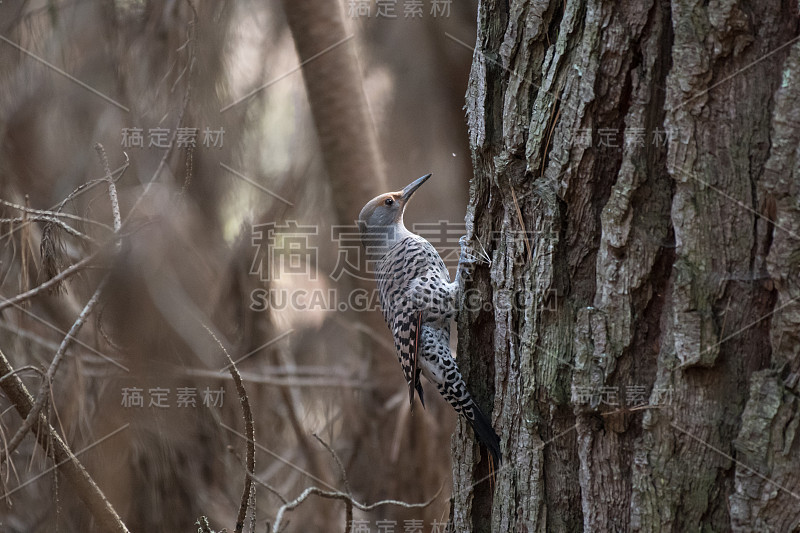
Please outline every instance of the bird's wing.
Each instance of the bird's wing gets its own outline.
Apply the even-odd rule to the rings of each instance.
[[[395,313],[392,329],[396,350],[409,390],[409,401],[413,410],[414,396],[415,389],[418,393],[424,408],[424,400],[419,377],[420,371],[418,359],[421,349],[422,317],[422,311],[413,311],[409,309],[408,312]]]
[[[419,377],[420,371],[418,359],[422,348],[422,326],[425,312],[409,293],[417,278],[440,271],[447,277],[447,272],[443,262],[433,246],[424,239],[414,236],[403,240],[394,247],[381,262],[377,278],[382,308],[387,322],[392,331],[397,353],[409,388],[409,399],[413,408],[414,391],[416,390],[424,407],[424,399]]]

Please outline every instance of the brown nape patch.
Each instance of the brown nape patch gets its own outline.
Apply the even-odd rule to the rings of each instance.
[[[407,200],[403,205],[402,194],[398,192],[399,193],[393,193],[390,195],[396,203],[393,205],[398,207],[397,212],[395,218],[395,223],[398,223],[402,221],[404,211],[406,206],[411,199]]]

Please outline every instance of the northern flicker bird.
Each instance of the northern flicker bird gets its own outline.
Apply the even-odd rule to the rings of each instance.
[[[418,179],[399,191],[382,194],[369,201],[358,216],[361,239],[370,260],[375,262],[375,273],[383,315],[393,335],[396,349],[409,390],[409,399],[413,410],[415,390],[424,408],[423,389],[420,382],[420,373],[435,385],[439,393],[450,403],[457,413],[466,417],[480,442],[490,451],[495,466],[501,462],[499,439],[489,420],[479,408],[468,391],[450,349],[450,321],[455,316],[459,293],[476,259],[468,252],[464,236],[461,240],[461,255],[455,281],[451,282],[443,261],[433,246],[425,239],[409,231],[403,224],[404,209],[412,195],[432,175],[428,174]]]

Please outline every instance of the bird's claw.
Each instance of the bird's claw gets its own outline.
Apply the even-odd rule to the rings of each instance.
[[[470,246],[468,237],[465,235],[459,238],[459,243],[461,251],[459,262],[469,265],[473,265],[476,263],[482,263],[491,264],[491,259],[479,241],[478,243],[481,247],[480,252]]]
[[[458,269],[457,277],[460,284],[471,278],[472,274],[477,263],[482,263],[491,264],[491,260],[481,244],[481,252],[476,250],[469,245],[470,241],[466,235],[459,238],[459,242],[461,250]]]

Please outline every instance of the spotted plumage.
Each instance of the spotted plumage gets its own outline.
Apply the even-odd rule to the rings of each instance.
[[[376,261],[376,278],[383,315],[393,335],[396,349],[409,390],[409,399],[413,409],[415,391],[424,407],[423,389],[420,380],[420,374],[434,384],[439,392],[459,414],[467,418],[479,439],[489,450],[495,463],[499,463],[501,457],[498,437],[487,418],[477,406],[469,393],[450,350],[450,323],[456,312],[456,306],[464,279],[472,265],[471,256],[464,251],[462,242],[462,254],[455,281],[451,282],[448,271],[435,248],[425,239],[407,230],[403,224],[402,215],[409,198],[430,175],[417,180],[402,190],[378,196],[365,205],[360,214],[359,223],[363,243],[369,256]]]
[[[414,394],[416,390],[424,407],[423,390],[419,381],[420,372],[427,367],[425,361],[420,361],[420,342],[425,343],[428,333],[427,323],[435,322],[446,329],[449,344],[449,319],[453,317],[455,288],[450,282],[448,273],[442,260],[431,244],[419,236],[409,235],[398,242],[377,262],[376,277],[384,317],[393,334],[398,355],[409,389],[409,399],[413,408]]]

